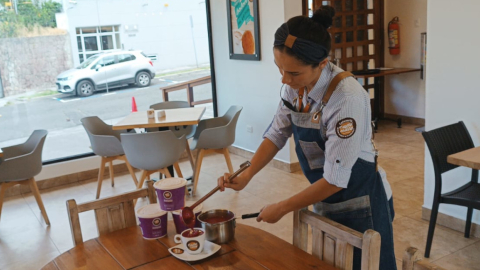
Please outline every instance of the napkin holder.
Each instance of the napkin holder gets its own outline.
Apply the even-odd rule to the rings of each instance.
[[[164,110],[158,110],[157,112],[156,110],[157,118],[162,118],[166,116],[164,115],[166,115]]]

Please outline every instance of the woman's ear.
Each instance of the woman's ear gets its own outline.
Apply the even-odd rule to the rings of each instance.
[[[327,57],[326,60],[325,58],[322,62],[321,61],[319,65],[320,69],[322,69],[323,70],[327,64],[329,60]]]

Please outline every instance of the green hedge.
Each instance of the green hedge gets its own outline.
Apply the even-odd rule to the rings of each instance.
[[[43,2],[33,2],[17,1],[17,7],[18,15],[13,11],[8,11],[6,10],[0,11],[0,38],[15,37],[19,35],[19,31],[26,28],[31,31],[35,27],[43,27],[56,28],[55,13],[62,12],[62,4],[51,0]],[[2,1],[3,7],[5,1]]]

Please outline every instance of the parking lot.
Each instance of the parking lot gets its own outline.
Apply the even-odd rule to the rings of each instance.
[[[192,72],[162,76],[153,79],[150,87],[140,88],[135,86],[118,88],[107,91],[100,91],[89,97],[82,98],[74,95],[60,94],[30,99],[11,100],[6,106],[0,107],[0,147],[21,143],[36,129],[47,129],[49,133],[45,145],[43,159],[48,160],[82,153],[91,152],[88,138],[81,124],[80,119],[87,116],[98,116],[109,124],[114,124],[131,112],[131,101],[134,96],[138,110],[147,110],[151,104],[163,101],[160,87],[190,80],[201,77],[210,75],[210,70],[202,70]],[[211,84],[206,84],[194,88],[195,99],[199,100],[211,98]],[[186,91],[177,91],[169,95],[170,100],[186,100]],[[208,106],[205,116],[213,116],[212,104],[204,104]]]

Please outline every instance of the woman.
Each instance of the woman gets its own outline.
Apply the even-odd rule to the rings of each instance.
[[[274,58],[282,77],[284,93],[274,118],[264,135],[264,139],[251,161],[252,166],[230,183],[227,182],[229,173],[219,178],[218,183],[222,191],[226,188],[241,190],[247,185],[254,175],[264,167],[286,143],[289,137],[293,134],[296,146],[296,152],[303,172],[311,183],[309,187],[288,199],[264,207],[256,220],[271,223],[277,222],[287,213],[313,204],[315,212],[361,232],[371,228],[381,233],[381,250],[380,269],[397,269],[394,255],[392,223],[394,213],[390,187],[383,172],[382,177],[376,167],[376,152],[372,138],[370,99],[368,94],[353,77],[328,61],[328,55],[331,45],[331,38],[327,30],[332,24],[334,13],[333,8],[325,6],[315,12],[312,18],[297,16],[282,25],[275,33]],[[361,254],[359,250],[354,251],[354,269],[360,269]]]

